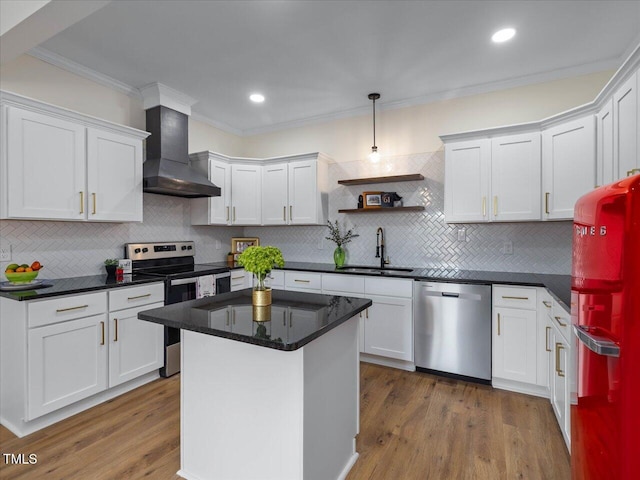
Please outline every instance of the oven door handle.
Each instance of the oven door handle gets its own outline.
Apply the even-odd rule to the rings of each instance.
[[[620,347],[614,342],[608,338],[590,333],[588,327],[580,325],[574,325],[574,331],[578,339],[588,348],[599,355],[615,357],[619,357],[620,353]]]
[[[189,278],[180,279],[172,280],[170,281],[170,285],[173,286],[183,285],[190,284],[195,284],[197,280],[197,277],[191,277]]]

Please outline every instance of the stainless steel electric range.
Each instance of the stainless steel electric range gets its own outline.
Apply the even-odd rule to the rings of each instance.
[[[198,277],[213,275],[214,279],[214,290],[215,294],[230,292],[230,272],[228,267],[214,264],[195,264],[195,244],[191,241],[172,242],[134,243],[125,244],[125,258],[132,260],[132,274],[154,277],[164,280],[165,286],[165,305],[196,299]],[[164,366],[160,371],[160,376],[167,377],[180,372],[180,329],[165,327],[165,361]]]

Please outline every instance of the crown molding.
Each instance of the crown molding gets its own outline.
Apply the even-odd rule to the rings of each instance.
[[[125,83],[91,69],[60,55],[41,47],[35,47],[28,51],[27,54],[38,59],[107,87],[124,94],[138,99],[142,98],[138,89]]]
[[[193,104],[197,103],[197,100],[173,88],[158,82],[155,82],[139,88],[141,94],[143,99],[143,108],[146,110],[161,105],[172,109],[187,115],[191,115],[191,108]]]
[[[234,135],[239,136],[243,136],[243,131],[240,129],[231,126],[225,123],[214,120],[201,114],[197,112],[192,112],[190,118],[197,121],[202,123],[207,124],[215,128]]]

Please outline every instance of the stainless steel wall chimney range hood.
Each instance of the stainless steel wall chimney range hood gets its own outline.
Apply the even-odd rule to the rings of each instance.
[[[162,105],[146,109],[146,130],[151,133],[146,142],[146,160],[143,165],[143,192],[190,198],[221,196],[221,189],[212,183],[203,175],[191,169],[189,164],[188,147],[188,115]]]

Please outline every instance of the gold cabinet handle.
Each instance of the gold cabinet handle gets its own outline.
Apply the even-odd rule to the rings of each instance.
[[[293,218],[292,209],[292,205],[290,205],[289,208],[289,218],[291,222]]]
[[[231,280],[237,280],[244,279],[244,276],[239,276],[235,277],[231,277]]]
[[[567,326],[567,324],[560,321],[562,317],[556,316],[554,316],[555,319],[560,326],[565,327]]]
[[[369,318],[368,313],[368,307],[365,311],[365,316],[367,320]]]
[[[501,333],[500,322],[500,315],[498,312],[497,317],[497,334],[499,337]]]
[[[634,168],[627,172],[627,176],[631,176],[635,174],[636,173],[640,173],[640,168]]]
[[[96,213],[96,192],[92,193],[92,204],[93,206],[92,210],[92,214],[95,215]]]
[[[486,198],[484,195],[482,198],[482,216],[485,217],[486,215]]]
[[[283,221],[287,222],[286,221],[286,206],[283,206]]]
[[[292,328],[292,311],[289,311],[289,328]]]
[[[229,314],[229,310],[227,310],[226,313],[226,326],[229,326],[230,325]]]
[[[226,221],[228,222],[230,218],[229,215],[229,206],[227,206],[226,209]]]
[[[549,332],[551,329],[552,328],[548,326],[546,327],[545,328],[545,349],[547,352],[551,352],[552,351],[549,347],[548,341],[549,339]]]
[[[75,310],[86,308],[89,306],[87,305],[79,305],[81,306],[69,307],[70,308],[57,309],[56,312],[58,313]]]
[[[502,296],[503,299],[521,300],[529,300],[529,298],[528,297],[510,296]]]
[[[498,214],[498,197],[496,196],[494,196],[494,200],[493,204],[494,210],[494,216],[497,216]]]
[[[305,280],[295,279],[294,282],[301,283],[310,283],[310,280]]]
[[[235,325],[236,323],[236,311],[234,310],[232,310],[232,324]]]
[[[560,367],[560,350],[564,350],[564,346],[560,343],[556,343],[555,348],[556,357],[556,361],[555,370],[558,376],[563,377],[565,376],[564,372]]]
[[[118,318],[114,319],[115,327],[114,343],[115,342],[119,341],[118,340]]]
[[[82,191],[79,192],[80,196],[80,212],[78,213],[83,214],[84,212],[84,192]]]
[[[151,296],[151,293],[149,293],[145,294],[131,297],[126,298],[130,301],[131,300],[132,300],[149,297]]]
[[[236,210],[235,206],[232,208],[233,212],[233,220],[235,223],[236,219]]]
[[[542,301],[543,305],[548,308],[551,308],[552,306],[551,302],[546,301]]]
[[[105,322],[101,321],[100,323],[101,325],[101,341],[100,345],[105,345]]]
[[[550,192],[545,192],[545,213],[548,214],[550,213],[549,208],[549,200]]]

